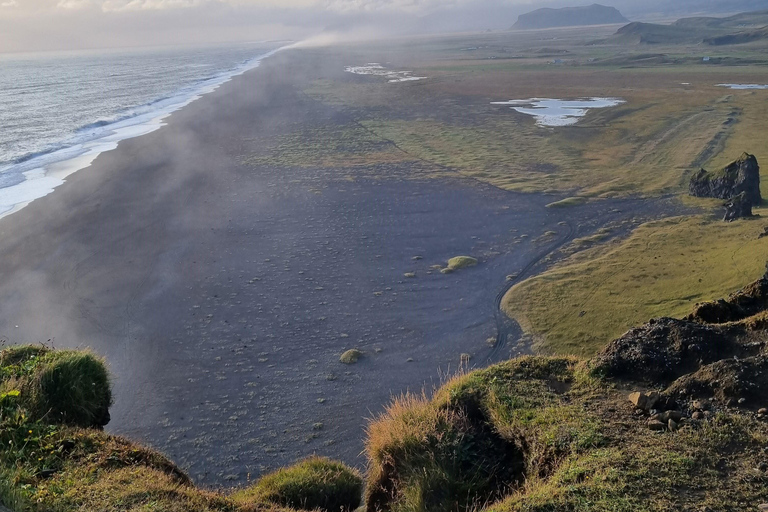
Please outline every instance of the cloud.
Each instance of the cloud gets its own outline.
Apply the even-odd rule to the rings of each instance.
[[[224,0],[104,0],[100,9],[105,12],[138,11],[187,8],[194,8],[207,4],[224,3]]]
[[[584,4],[586,0],[0,0],[0,51],[26,51],[178,44],[196,44],[274,39],[302,39],[313,36],[365,38],[413,33],[426,34],[449,31],[504,30],[510,27],[522,12],[544,6],[556,7]],[[678,0],[672,4],[667,0],[612,0],[613,4],[633,20],[638,12],[663,12],[671,5],[700,6],[702,13],[714,5],[731,11],[744,10],[746,6],[763,7],[765,0]]]
[[[56,7],[60,9],[73,10],[83,9],[92,5],[91,0],[60,0],[56,6]]]

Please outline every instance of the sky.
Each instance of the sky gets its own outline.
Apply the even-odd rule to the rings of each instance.
[[[519,14],[544,6],[585,5],[593,0],[552,0],[544,2],[533,0],[0,0],[0,52],[45,51],[158,45],[287,39],[298,40],[327,31],[343,32],[352,30],[373,35],[401,32],[430,32],[491,29],[502,30],[511,27]],[[679,10],[690,4],[695,12],[748,10],[746,8],[768,8],[768,0],[606,0],[602,3],[620,8],[625,15],[641,16],[674,6]]]

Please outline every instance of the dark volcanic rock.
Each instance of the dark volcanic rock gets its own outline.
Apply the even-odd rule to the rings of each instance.
[[[724,205],[726,211],[723,220],[729,222],[741,218],[752,216],[752,203],[747,197],[746,192],[742,192],[728,200]]]
[[[704,366],[694,373],[682,377],[677,380],[663,393],[668,396],[678,396],[715,398],[725,403],[730,399],[736,401],[743,399],[746,406],[761,404],[765,401],[765,394],[768,389],[768,356],[763,355],[744,359],[726,359]]]
[[[583,26],[622,23],[629,21],[615,8],[594,4],[590,6],[559,8],[561,9],[543,8],[519,16],[517,21],[511,29],[515,30],[535,29],[572,26]]]
[[[740,158],[719,171],[711,172],[702,169],[692,176],[689,186],[689,194],[698,197],[709,197],[725,199],[730,199],[744,192],[745,194],[744,200],[749,202],[750,206],[759,205],[762,201],[760,190],[759,164],[753,155],[744,153]]]
[[[631,330],[611,343],[590,362],[593,372],[610,378],[658,387],[667,387],[658,400],[668,408],[684,399],[712,397],[727,402],[756,406],[768,395],[768,343],[765,336],[768,331],[768,271],[765,276],[724,299],[696,305],[694,312],[683,320],[664,318],[652,320],[643,326]],[[699,402],[693,409],[705,409],[704,402]],[[634,393],[629,399],[639,398],[640,393]]]
[[[696,304],[693,313],[684,319],[701,323],[718,324],[743,320],[768,309],[768,273],[760,279],[732,294],[726,299]]]
[[[743,357],[755,355],[755,350],[738,342],[737,338],[745,329],[740,326],[711,326],[689,321],[669,318],[662,318],[653,320],[641,327],[632,329],[622,336],[612,342],[592,360],[593,368],[605,376],[623,380],[665,385],[685,374],[695,371],[703,364],[707,364],[728,357]]]

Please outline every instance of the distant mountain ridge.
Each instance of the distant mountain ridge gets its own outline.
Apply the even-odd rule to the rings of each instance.
[[[654,44],[698,44],[702,43],[712,45],[741,44],[768,39],[768,11],[755,11],[722,18],[710,17],[700,17],[682,18],[669,25],[650,23],[633,22],[619,29],[613,37],[614,40],[622,40],[629,43]]]
[[[624,23],[629,22],[616,8],[597,4],[593,4],[589,6],[577,7],[569,7],[557,9],[549,8],[542,8],[519,16],[517,22],[512,26],[512,30],[538,29],[571,26],[582,26]]]

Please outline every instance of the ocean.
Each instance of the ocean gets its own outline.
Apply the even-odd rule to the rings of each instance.
[[[33,54],[0,54],[0,217],[13,213],[31,201],[49,193],[71,173],[88,165],[102,152],[114,148],[120,140],[144,134],[160,127],[164,117],[240,73],[257,66],[260,60],[278,49],[282,43],[260,43],[195,47],[171,47],[100,51],[60,52]]]

